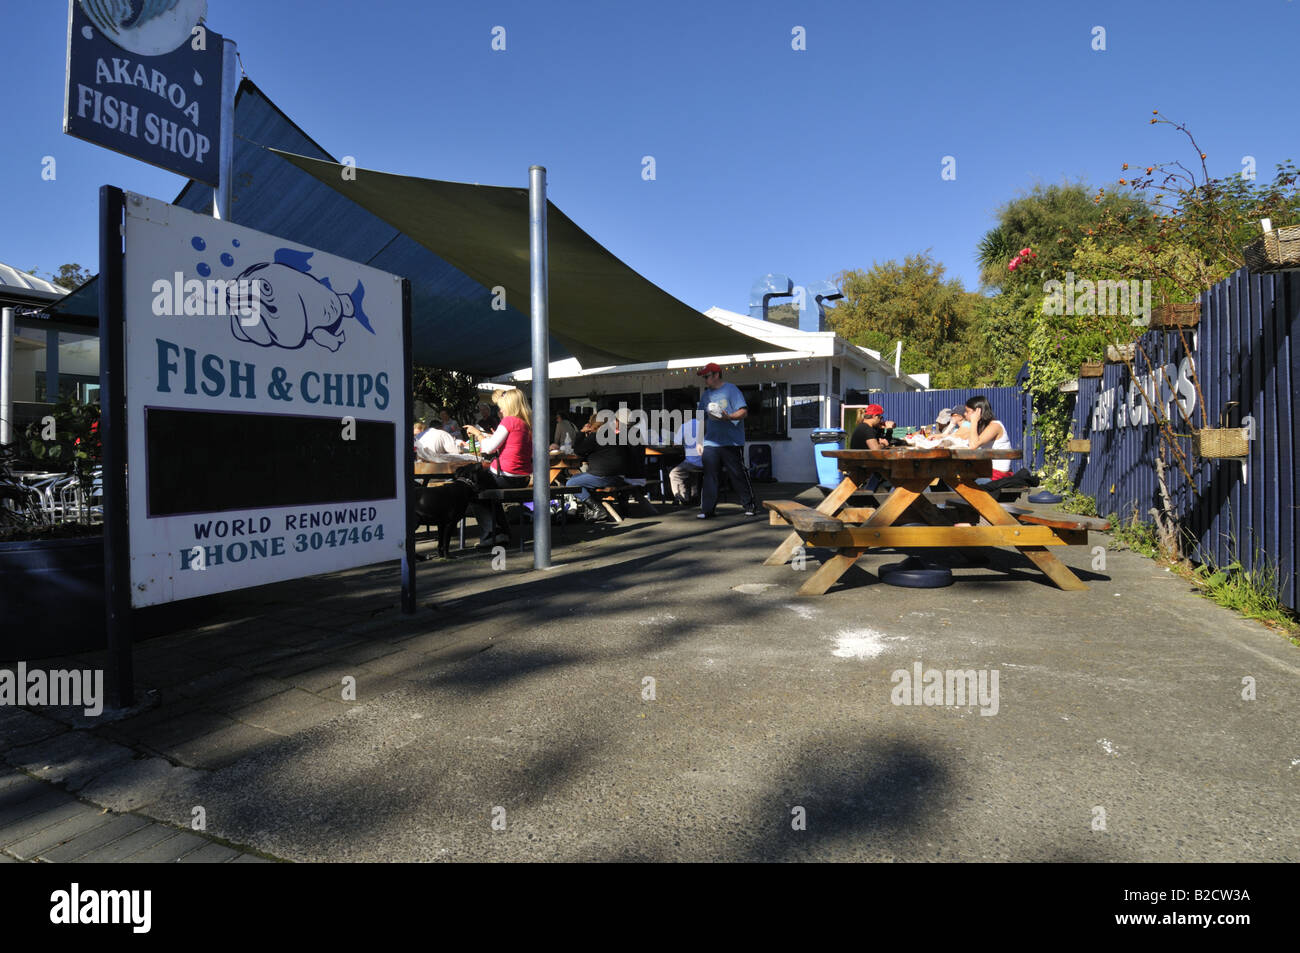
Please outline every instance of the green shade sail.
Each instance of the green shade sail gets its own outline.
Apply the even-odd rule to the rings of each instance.
[[[588,235],[554,205],[548,203],[549,332],[587,367],[774,351],[781,348],[728,328],[699,313],[638,274]],[[528,315],[530,308],[528,193],[526,189],[462,184],[358,169],[278,150],[271,150],[415,241],[483,286],[486,296],[501,287],[511,308]],[[492,348],[492,327],[483,327],[482,348]]]

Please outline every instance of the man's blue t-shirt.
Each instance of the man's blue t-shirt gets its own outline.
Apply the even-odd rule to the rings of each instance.
[[[745,442],[744,420],[720,420],[706,416],[704,446],[743,446]],[[723,382],[717,389],[705,389],[698,406],[700,410],[707,412],[709,402],[717,403],[723,413],[731,413],[747,406],[741,391],[734,385],[729,382]]]

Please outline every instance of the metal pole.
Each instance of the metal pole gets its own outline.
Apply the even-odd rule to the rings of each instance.
[[[549,409],[548,386],[549,352],[548,329],[548,266],[546,216],[547,208],[545,168],[534,165],[529,171],[530,285],[530,304],[532,347],[533,469],[534,473],[533,516],[535,569],[550,568],[551,547],[549,503]]]
[[[126,488],[126,419],[124,309],[124,260],[123,251],[124,197],[122,191],[106,185],[100,189],[100,245],[99,306],[102,460],[103,479],[106,625],[108,656],[108,690],[112,708],[129,708],[134,702],[132,630]]]
[[[59,396],[59,332],[54,329],[46,329],[46,389],[45,400],[50,403],[57,403]]]
[[[214,194],[213,216],[218,219],[231,221],[231,207],[234,136],[234,103],[238,86],[236,54],[236,43],[227,37],[223,42],[223,55],[220,115],[219,170],[219,182]]]
[[[0,445],[9,444],[12,440],[12,413],[11,390],[12,356],[14,321],[14,309],[6,306],[0,313]]]
[[[414,473],[415,456],[413,443],[410,436],[413,426],[413,394],[411,356],[411,287],[409,279],[403,278],[401,282],[403,348],[402,364],[403,370],[404,414],[402,428],[398,435],[405,447],[402,469],[399,473],[400,484],[399,499],[403,501],[405,540],[401,563],[402,584],[401,589],[401,612],[412,615],[416,610],[415,539],[416,519],[414,510],[415,502],[410,475]]]

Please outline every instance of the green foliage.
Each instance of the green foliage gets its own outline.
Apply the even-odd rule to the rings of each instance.
[[[79,264],[71,263],[65,263],[59,267],[58,272],[50,274],[48,278],[52,283],[70,291],[74,290],[92,278],[93,274]],[[40,271],[34,267],[26,271],[30,274],[40,277]]]
[[[1195,569],[1194,576],[1204,588],[1204,594],[1218,604],[1237,611],[1246,616],[1286,628],[1294,627],[1293,617],[1280,602],[1280,579],[1276,568],[1265,560],[1258,560],[1256,569],[1247,571],[1236,559],[1226,566],[1218,567],[1211,560]]]
[[[1065,495],[1059,507],[1063,512],[1094,517],[1098,515],[1095,499],[1085,494],[1075,492],[1071,492]]]
[[[1107,518],[1111,524],[1111,548],[1118,550],[1128,549],[1155,560],[1161,556],[1155,524],[1142,522],[1135,512],[1126,523],[1117,513],[1110,514]]]
[[[71,263],[65,263],[59,267],[57,274],[52,279],[53,283],[71,291],[79,287],[92,277],[91,273],[79,264]]]
[[[412,369],[413,398],[417,401],[422,401],[436,412],[444,407],[448,409],[453,419],[463,423],[474,419],[477,404],[481,398],[473,377],[459,372],[425,366],[415,365]]]
[[[895,260],[874,264],[868,271],[852,270],[839,274],[835,279],[845,297],[828,315],[829,327],[851,342],[880,352],[886,360],[891,360],[897,341],[904,341],[902,367],[903,373],[928,372],[933,373],[932,386],[947,386],[942,358],[964,354],[963,345],[980,296],[965,291],[959,279],[945,279],[945,268],[927,252],[907,256],[902,263]]]
[[[26,447],[33,461],[52,470],[60,470],[78,478],[84,490],[88,490],[92,479],[92,470],[102,462],[102,445],[98,434],[100,411],[98,403],[84,403],[71,394],[60,398],[53,408],[53,431],[47,440],[45,424],[39,420],[29,424],[25,431]]]
[[[976,308],[976,317],[972,324],[971,335],[979,371],[969,386],[1007,386],[1014,383],[1021,368],[1030,357],[1029,336],[1039,299],[1028,288],[1020,287],[993,297],[981,298]]]
[[[1220,178],[1210,178],[1205,154],[1185,125],[1168,119],[1155,112],[1150,124],[1171,126],[1184,136],[1194,152],[1190,167],[1177,160],[1143,166],[1117,181],[1133,200],[1146,206],[1148,211],[1119,220],[1107,211],[1098,230],[1112,247],[1124,243],[1130,255],[1122,264],[1161,285],[1165,297],[1156,296],[1157,301],[1191,301],[1203,290],[1224,279],[1245,264],[1241,249],[1260,236],[1259,220],[1268,217],[1276,228],[1300,222],[1300,173],[1290,159],[1277,165],[1273,182],[1258,182],[1236,173]],[[1190,254],[1170,257],[1170,249],[1188,249]],[[1128,172],[1129,165],[1124,162],[1121,171]]]
[[[1112,195],[1099,200],[1084,182],[1045,186],[1041,185],[1003,205],[997,212],[997,225],[984,236],[977,249],[982,284],[1001,290],[1027,284],[1039,288],[1049,278],[1063,276],[1079,241],[1097,227],[1108,214],[1117,222],[1148,212],[1139,198]],[[1007,267],[1019,250],[1026,246],[1037,255],[1030,266],[1011,271]]]

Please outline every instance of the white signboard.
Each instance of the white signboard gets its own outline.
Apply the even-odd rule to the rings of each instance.
[[[401,558],[405,547],[407,486],[402,287],[401,278],[256,231],[127,192],[124,281],[131,602],[139,607]]]

